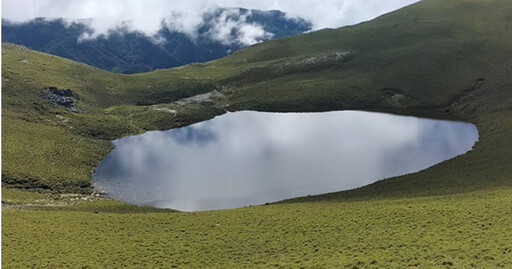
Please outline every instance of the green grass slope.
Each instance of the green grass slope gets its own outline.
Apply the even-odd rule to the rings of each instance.
[[[226,58],[205,64],[135,75],[118,75],[12,45],[3,45],[3,81],[4,155],[3,160],[6,168],[2,173],[9,184],[58,189],[62,186],[85,186],[91,172],[111,146],[103,141],[155,129],[166,129],[213,117],[227,110],[302,111],[319,111],[345,109],[371,110],[434,117],[458,118],[476,123],[480,131],[481,141],[471,153],[423,173],[415,184],[408,184],[408,191],[425,192],[425,185],[440,191],[510,184],[511,164],[507,161],[512,153],[509,140],[512,105],[512,81],[509,76],[512,66],[511,18],[512,3],[508,1],[488,1],[466,0],[449,1],[429,0],[413,5],[363,24],[332,30],[325,30],[301,36],[276,40],[253,46]],[[51,104],[42,97],[45,88],[72,89],[79,97],[77,107],[85,113],[76,114]],[[219,91],[222,97],[207,103],[183,105],[173,101],[214,90]],[[28,146],[38,152],[60,151],[53,154],[24,154]],[[70,164],[77,164],[81,171],[70,171],[73,176],[65,177]],[[34,136],[29,126],[41,126],[41,136]],[[88,143],[90,148],[83,154],[79,152],[80,143]],[[456,180],[452,177],[457,169],[461,171]],[[53,173],[43,166],[54,165]],[[21,140],[31,142],[24,149]],[[34,165],[29,175],[25,167]]]
[[[191,106],[170,118],[169,113],[150,106],[154,104],[167,103],[186,97],[211,91],[219,86],[209,78],[192,78],[175,72],[164,75],[147,74],[143,76],[135,75],[130,76],[114,74],[49,55],[34,52],[15,45],[2,44],[2,57],[2,141],[3,145],[2,158],[3,167],[2,176],[5,184],[31,188],[42,188],[56,190],[76,191],[89,185],[91,173],[111,147],[108,140],[153,129],[165,129],[203,119],[221,113],[214,107]],[[48,102],[47,96],[47,87],[55,87],[61,90],[71,89],[78,97],[74,105],[83,113],[74,113],[62,107]]]
[[[316,202],[296,204],[282,204],[221,211],[190,213],[157,212],[146,209],[138,209],[112,202],[99,201],[65,207],[34,207],[27,209],[2,209],[2,265],[6,268],[312,268],[509,268],[512,264],[512,235],[510,228],[512,217],[512,193],[511,188],[504,190],[422,198],[351,202]]]
[[[2,44],[2,183],[8,187],[46,189],[52,193],[43,198],[21,191],[5,190],[2,250],[3,265],[7,267],[169,267],[188,268],[207,267],[347,268],[418,267],[506,268],[512,266],[510,211],[512,179],[512,45],[512,2],[503,0],[426,0],[363,24],[271,41],[253,46],[218,61],[136,75],[118,75],[12,45]],[[211,118],[228,110],[297,111],[320,111],[358,109],[428,117],[462,119],[478,126],[480,139],[471,152],[417,173],[385,180],[354,190],[289,200],[275,205],[234,210],[188,214],[134,207],[104,200],[75,204],[45,202],[59,192],[89,193],[91,172],[111,148],[108,140],[153,129],[168,129]],[[72,90],[79,98],[74,101],[81,113],[74,113],[47,101],[48,87]],[[184,98],[213,91],[218,94],[204,102],[188,101]]]

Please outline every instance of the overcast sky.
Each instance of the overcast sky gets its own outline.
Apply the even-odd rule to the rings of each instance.
[[[417,0],[312,0],[172,0],[44,0],[2,0],[2,18],[19,22],[38,17],[78,19],[93,19],[88,23],[98,34],[102,34],[124,22],[124,26],[151,35],[158,31],[161,25],[162,21],[166,21],[168,26],[185,33],[193,35],[197,26],[201,21],[201,14],[218,7],[242,7],[251,9],[272,10],[279,10],[285,12],[291,17],[300,17],[312,22],[314,30],[325,28],[334,28],[369,20],[375,17],[400,8],[418,1]],[[243,27],[248,25],[239,25],[236,27]],[[252,31],[257,29],[248,29]]]

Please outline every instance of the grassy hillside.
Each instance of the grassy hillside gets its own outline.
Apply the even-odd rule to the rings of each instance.
[[[272,41],[254,46],[226,58],[205,64],[135,75],[118,75],[12,45],[3,45],[3,71],[4,165],[3,176],[9,184],[58,189],[62,186],[86,186],[92,170],[110,148],[108,144],[98,140],[112,139],[153,129],[166,129],[213,117],[227,110],[314,111],[345,109],[372,110],[432,117],[458,118],[476,123],[481,133],[481,141],[470,154],[443,165],[431,180],[436,180],[435,184],[426,183],[421,174],[418,184],[413,184],[410,191],[425,192],[425,184],[440,191],[468,188],[509,184],[509,178],[487,171],[489,154],[496,155],[491,161],[507,176],[512,169],[507,160],[511,153],[508,136],[512,101],[510,73],[512,66],[512,43],[508,29],[512,24],[508,10],[512,10],[512,4],[507,1],[484,1],[468,0],[448,1],[431,0],[422,2],[363,24]],[[82,113],[73,113],[50,103],[44,97],[46,87],[71,90],[79,97],[75,104]],[[210,102],[185,105],[175,100],[214,90],[220,92],[222,96]],[[449,180],[451,173],[444,168],[448,165],[466,171],[457,181]],[[30,134],[30,127],[41,126],[41,137]],[[89,145],[85,154],[80,153],[78,140]],[[24,154],[28,148],[53,154]],[[81,170],[66,176],[70,165]],[[25,171],[28,166],[36,167],[30,172]],[[53,165],[53,172],[49,171],[47,164]],[[476,174],[487,177],[483,182]],[[78,141],[74,145],[65,141]]]
[[[510,231],[512,190],[505,190],[447,196],[409,199],[351,202],[322,202],[276,205],[210,212],[190,213],[155,212],[131,209],[112,202],[93,202],[66,207],[2,209],[2,266],[8,268],[273,268],[500,268],[509,268],[512,264],[512,235]]]
[[[180,107],[175,109],[181,112],[175,115],[151,105],[170,102],[186,97],[211,91],[219,87],[217,83],[210,79],[185,77],[186,73],[175,72],[164,75],[149,74],[128,76],[109,73],[97,69],[49,55],[37,53],[15,45],[3,44],[2,49],[2,83],[2,112],[3,146],[2,156],[4,184],[60,190],[75,190],[89,185],[91,173],[111,147],[107,140],[152,129],[164,129],[185,124],[219,114],[219,108],[199,105],[191,105],[184,110]],[[61,106],[48,102],[49,86],[62,90],[71,89],[77,97],[73,98],[75,107],[82,113],[75,113]]]
[[[503,0],[426,0],[363,24],[272,41],[253,46],[218,61],[136,75],[118,75],[7,44],[2,44],[2,186],[50,190],[45,199],[9,189],[3,212],[3,265],[14,267],[40,266],[45,267],[123,267],[127,266],[230,267],[243,264],[247,267],[317,268],[346,267],[471,267],[480,268],[512,266],[510,231],[510,193],[512,185],[512,48],[512,2]],[[175,213],[128,206],[111,201],[64,203],[54,197],[58,192],[90,193],[90,174],[110,148],[108,140],[153,129],[167,129],[210,118],[225,112],[244,109],[270,111],[319,111],[349,109],[369,110],[436,118],[463,119],[478,126],[480,139],[471,152],[418,173],[381,181],[355,190],[295,199],[271,206],[202,213]],[[77,113],[48,100],[72,100]],[[213,91],[212,97],[202,102],[185,98]],[[116,254],[107,257],[98,252],[107,248]]]

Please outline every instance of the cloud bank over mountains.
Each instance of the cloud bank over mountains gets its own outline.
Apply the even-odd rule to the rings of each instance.
[[[112,30],[121,29],[141,32],[149,36],[154,36],[158,40],[157,34],[163,25],[173,31],[184,33],[193,38],[197,36],[204,21],[205,14],[211,13],[220,8],[240,7],[249,9],[272,10],[279,10],[285,12],[289,18],[302,18],[311,22],[314,30],[325,28],[334,28],[366,21],[383,14],[413,3],[420,0],[326,0],[322,1],[308,0],[287,1],[283,0],[149,0],[142,1],[135,0],[4,0],[2,4],[2,18],[15,22],[24,22],[38,17],[53,18],[65,18],[71,21],[79,20],[89,26],[91,31],[84,34],[82,38],[86,39],[108,34]],[[248,14],[240,13],[240,9],[223,9],[221,16],[217,16],[210,28],[210,34],[213,38],[226,44],[237,42],[243,45],[249,45],[270,38],[272,33],[264,30],[261,25],[247,20]]]

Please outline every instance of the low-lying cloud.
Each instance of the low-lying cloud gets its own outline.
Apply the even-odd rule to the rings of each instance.
[[[196,36],[205,14],[219,8],[243,7],[248,9],[277,10],[285,12],[291,18],[302,18],[311,22],[314,30],[325,28],[334,28],[362,22],[420,0],[325,0],[320,2],[313,0],[290,1],[278,0],[177,0],[173,1],[161,0],[111,0],[107,1],[93,0],[3,0],[2,5],[2,18],[17,22],[27,21],[37,17],[56,18],[63,18],[85,22],[93,30],[82,38],[94,38],[100,35],[108,34],[110,30],[114,30],[120,28],[144,33],[149,36],[154,36],[160,30],[163,25],[174,31],[182,32],[192,37]],[[233,19],[228,12],[236,12],[236,9],[229,9],[216,22],[211,34],[214,39],[225,43],[236,42],[245,45],[252,44],[271,37],[272,33],[266,32],[261,25],[246,21],[247,14],[238,14],[238,20]],[[232,40],[234,31],[236,39]]]
[[[210,38],[219,42],[225,45],[232,45],[235,41],[243,45],[250,45],[266,39],[270,39],[274,34],[265,31],[262,26],[255,23],[250,23],[246,20],[251,14],[251,10],[244,11],[240,11],[240,9],[225,9],[219,16],[210,21],[211,29],[208,34]],[[233,34],[237,37],[234,41],[232,37]]]

